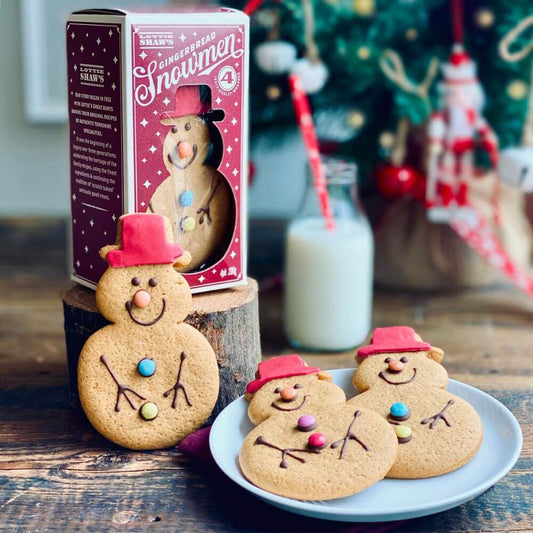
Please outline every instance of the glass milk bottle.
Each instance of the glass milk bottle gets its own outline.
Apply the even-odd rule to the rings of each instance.
[[[370,226],[358,200],[356,181],[356,166],[354,162],[323,156],[323,162],[335,225],[335,230],[328,230],[320,210],[319,202],[310,175],[302,204],[297,215],[288,228],[286,246],[284,320],[286,333],[292,347],[316,351],[333,351],[346,350],[354,347],[363,341],[371,326],[373,272],[373,238]]]

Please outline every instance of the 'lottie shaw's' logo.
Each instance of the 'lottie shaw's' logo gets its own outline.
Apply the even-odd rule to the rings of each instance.
[[[184,60],[167,70],[156,75],[159,63],[159,70],[168,66],[174,61],[159,62],[155,60],[151,61],[146,67],[138,66],[133,69],[134,77],[143,81],[135,89],[135,98],[137,103],[142,106],[150,105],[158,94],[178,84],[192,75],[208,75],[219,65],[229,58],[240,58],[245,51],[241,48],[236,50],[236,39],[235,34],[231,34],[201,50],[195,50]]]

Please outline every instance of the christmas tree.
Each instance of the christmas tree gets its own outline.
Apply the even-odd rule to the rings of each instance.
[[[252,15],[251,36],[252,57],[251,66],[251,119],[252,133],[271,132],[273,138],[281,138],[279,131],[296,128],[286,73],[276,73],[276,68],[263,69],[257,48],[266,42],[282,42],[294,44],[299,58],[312,53],[322,61],[329,73],[323,87],[310,95],[319,136],[324,141],[335,141],[337,152],[355,158],[360,168],[360,180],[369,182],[370,171],[379,159],[390,155],[391,148],[397,141],[399,123],[408,123],[410,143],[407,159],[423,170],[420,156],[423,132],[428,119],[439,104],[438,82],[440,75],[436,60],[442,64],[448,60],[454,40],[454,20],[447,0],[282,0],[276,1],[255,2]],[[528,101],[531,58],[515,62],[505,61],[500,55],[498,45],[505,34],[532,11],[530,0],[485,0],[465,0],[461,17],[465,48],[477,65],[478,77],[485,91],[486,102],[483,114],[498,136],[502,148],[519,145]],[[411,92],[384,73],[383,60],[388,57],[396,60],[388,62],[397,77],[401,75],[416,89]],[[512,46],[525,47],[531,39],[530,32],[523,32]],[[310,50],[309,35],[309,3],[312,11],[312,45],[316,44],[317,50]],[[227,2],[234,7],[243,8],[243,0]],[[417,91],[423,84],[427,81],[425,95]],[[280,61],[290,50],[280,50]]]

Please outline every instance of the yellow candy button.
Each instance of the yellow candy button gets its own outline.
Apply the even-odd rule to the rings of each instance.
[[[412,431],[410,427],[402,425],[397,425],[399,426],[394,426],[394,429],[399,442],[401,443],[405,443],[412,439]]]
[[[158,414],[158,408],[156,404],[151,402],[146,402],[148,403],[143,404],[140,410],[141,417],[146,420],[148,421],[152,420],[156,418]]]
[[[194,218],[189,216],[182,219],[181,224],[182,230],[185,232],[189,232],[195,229],[195,222]]]

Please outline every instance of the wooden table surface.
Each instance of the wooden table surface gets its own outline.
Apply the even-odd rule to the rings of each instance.
[[[446,351],[445,363],[450,376],[484,390],[504,403],[516,415],[524,434],[524,449],[514,469],[501,481],[473,501],[437,515],[405,521],[370,525],[326,522],[290,514],[264,504],[230,481],[212,464],[202,464],[173,450],[137,453],[121,449],[98,436],[82,415],[67,406],[67,374],[60,293],[71,284],[66,277],[65,224],[59,220],[2,220],[0,228],[0,529],[19,531],[84,529],[97,532],[110,530],[241,531],[403,531],[424,532],[447,531],[533,531],[532,504],[533,433],[532,406],[533,372],[533,300],[508,286],[444,295],[430,294],[376,293],[374,305],[374,325],[412,324],[423,337]],[[282,334],[279,290],[260,293],[260,310],[263,352],[267,356],[289,351]],[[308,363],[326,368],[354,367],[353,353],[306,356]]]

